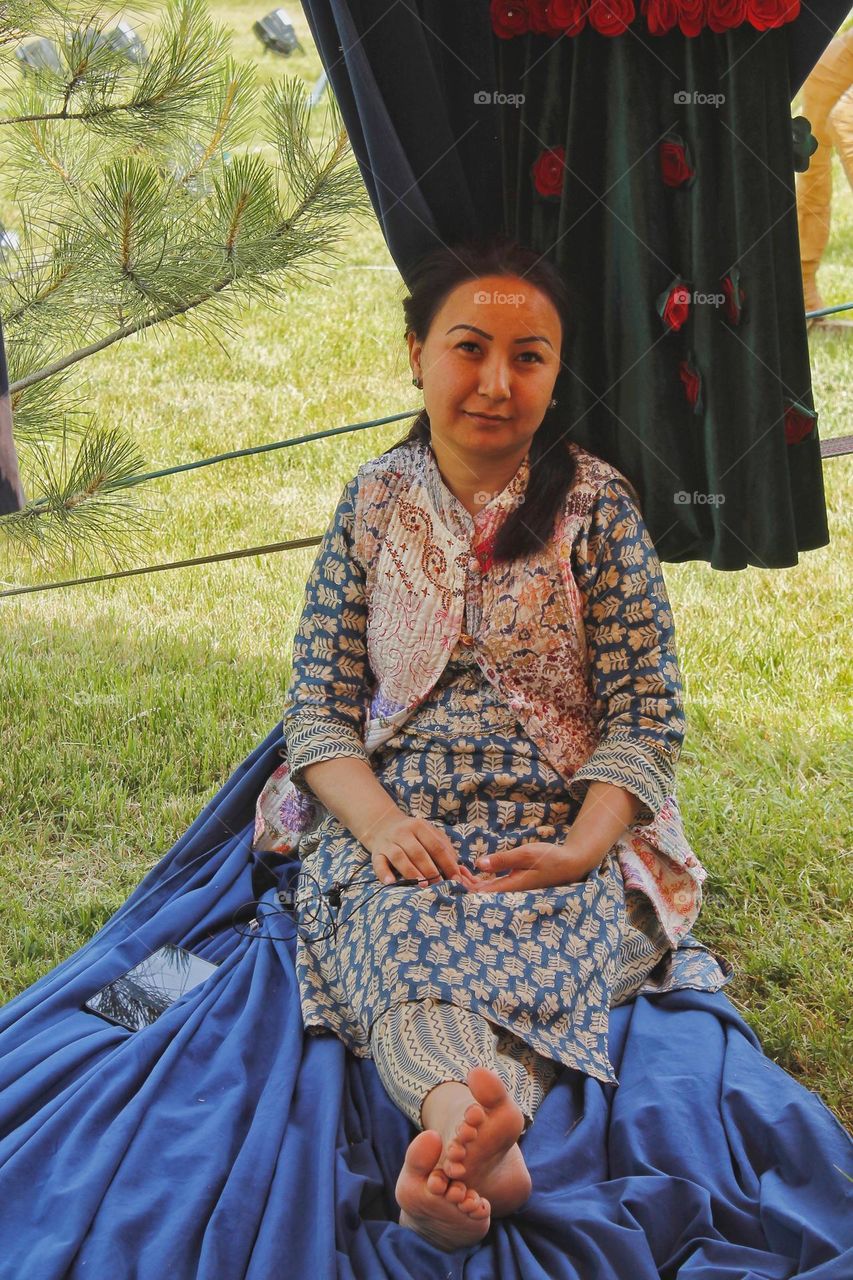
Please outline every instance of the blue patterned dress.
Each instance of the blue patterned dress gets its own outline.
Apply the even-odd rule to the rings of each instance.
[[[369,853],[331,813],[303,843],[296,910],[299,923],[297,966],[304,1022],[309,1032],[332,1031],[358,1056],[368,1056],[371,1024],[394,1003],[432,997],[478,1012],[550,1058],[609,1083],[618,1083],[607,1053],[608,1009],[637,995],[686,987],[717,990],[731,979],[732,967],[688,934],[674,951],[664,935],[648,897],[626,889],[614,850],[581,883],[526,891],[473,894],[456,882],[442,881],[425,888],[380,885],[372,871]],[[375,775],[403,811],[431,821],[448,836],[462,861],[532,840],[562,841],[581,806],[476,664],[474,645],[459,642],[429,696],[370,760]],[[647,563],[636,506],[617,482],[604,485],[572,549],[573,572],[586,600],[593,602],[603,543],[621,529],[632,545],[620,547],[629,564],[648,568],[647,590],[666,600],[657,562]],[[292,690],[301,678],[309,679],[315,617],[334,598],[346,599],[349,626],[361,623],[357,564],[340,555],[325,563],[321,552],[308,585],[303,621],[307,634],[295,636]],[[310,747],[293,760],[293,769],[338,754],[354,754],[331,718],[319,737],[314,723]],[[593,676],[599,698],[606,702],[608,680],[617,676],[603,646],[592,644]],[[340,547],[352,544],[352,490],[339,505],[330,533]],[[469,513],[445,486],[441,511],[455,532],[473,527]],[[480,595],[473,577],[466,595],[466,632],[476,636]],[[607,619],[630,630],[646,621],[626,604],[624,617]],[[321,896],[336,885],[345,885],[337,907]],[[289,743],[299,741],[298,711],[291,718]]]

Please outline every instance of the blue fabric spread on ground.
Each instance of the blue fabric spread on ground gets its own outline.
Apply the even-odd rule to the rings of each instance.
[[[611,1012],[610,1055],[621,1084],[612,1086],[565,1068],[523,1141],[535,1191],[520,1214],[495,1222],[481,1245],[446,1255],[398,1224],[393,1189],[413,1129],[385,1095],[372,1060],[356,1060],[334,1036],[303,1036],[292,937],[275,897],[276,885],[251,849],[254,802],[277,760],[280,726],[246,759],[182,837],[91,941],[0,1011],[0,1276],[5,1280],[103,1277],[147,1280],[270,1280],[274,1277],[454,1277],[595,1280],[849,1280],[853,1273],[853,1142],[823,1102],[764,1055],[757,1039],[725,994],[684,990],[638,999]],[[87,996],[168,941],[218,963],[218,971],[141,1032],[124,1031],[79,1008]],[[236,910],[245,923],[257,914],[262,927],[246,937],[231,924]],[[295,865],[280,863],[280,885],[290,881]]]

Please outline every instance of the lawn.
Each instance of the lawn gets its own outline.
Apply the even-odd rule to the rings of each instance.
[[[12,997],[86,942],[171,846],[247,754],[278,722],[289,673],[291,642],[314,549],[307,549],[5,600],[0,638],[0,870],[2,998]],[[766,1052],[853,1125],[849,1096],[851,956],[850,945],[849,741],[851,462],[840,457],[825,462],[831,543],[786,570],[712,571],[704,562],[664,566],[676,622],[689,728],[677,781],[688,837],[710,874],[696,936],[731,959],[737,974],[725,992],[759,1036]],[[281,314],[253,304],[239,316],[239,340],[217,344],[177,331],[123,343],[88,361],[84,371],[100,421],[130,430],[150,469],[417,407],[402,334],[402,285],[375,220],[354,221],[326,281],[288,288]],[[144,558],[151,563],[320,533],[356,467],[401,437],[407,424],[396,424],[166,478],[136,493],[157,515],[157,533]],[[814,388],[824,438],[850,431],[853,373],[850,338],[838,333],[812,334]],[[836,157],[832,238],[819,282],[828,305],[853,296],[853,200]],[[260,10],[243,3],[214,10],[234,27],[236,56],[258,56],[262,79],[297,71],[311,84],[321,68],[301,11],[290,9],[306,51],[286,61],[262,58],[249,26]],[[6,554],[3,585],[39,580],[35,568]]]

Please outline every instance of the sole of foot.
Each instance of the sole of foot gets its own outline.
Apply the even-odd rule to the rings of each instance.
[[[462,1120],[447,1141],[444,1159],[438,1172],[443,1172],[448,1180],[458,1180],[475,1189],[489,1200],[493,1216],[503,1216],[517,1210],[530,1196],[533,1184],[517,1141],[524,1129],[524,1116],[495,1071],[477,1066],[468,1073],[467,1085],[476,1101],[467,1107]]]
[[[425,1130],[416,1136],[408,1148],[403,1168],[397,1182],[395,1194],[401,1209],[400,1224],[415,1231],[431,1243],[448,1252],[478,1243],[489,1231],[491,1210],[488,1200],[460,1180],[449,1179],[435,1168],[442,1155],[443,1143],[441,1135],[433,1130]]]

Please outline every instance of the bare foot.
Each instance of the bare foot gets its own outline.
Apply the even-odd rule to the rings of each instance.
[[[414,1230],[436,1246],[448,1252],[476,1243],[486,1235],[490,1226],[490,1203],[459,1180],[452,1180],[435,1168],[442,1154],[443,1143],[441,1135],[433,1130],[424,1130],[413,1139],[407,1151],[404,1165],[396,1185],[395,1196],[401,1208],[400,1224]]]
[[[451,1133],[445,1133],[444,1159],[439,1174],[443,1173],[447,1181],[459,1180],[488,1198],[493,1216],[504,1216],[517,1210],[531,1195],[532,1181],[517,1141],[524,1129],[524,1116],[495,1071],[477,1065],[469,1071],[467,1084],[474,1101],[469,1105]]]

